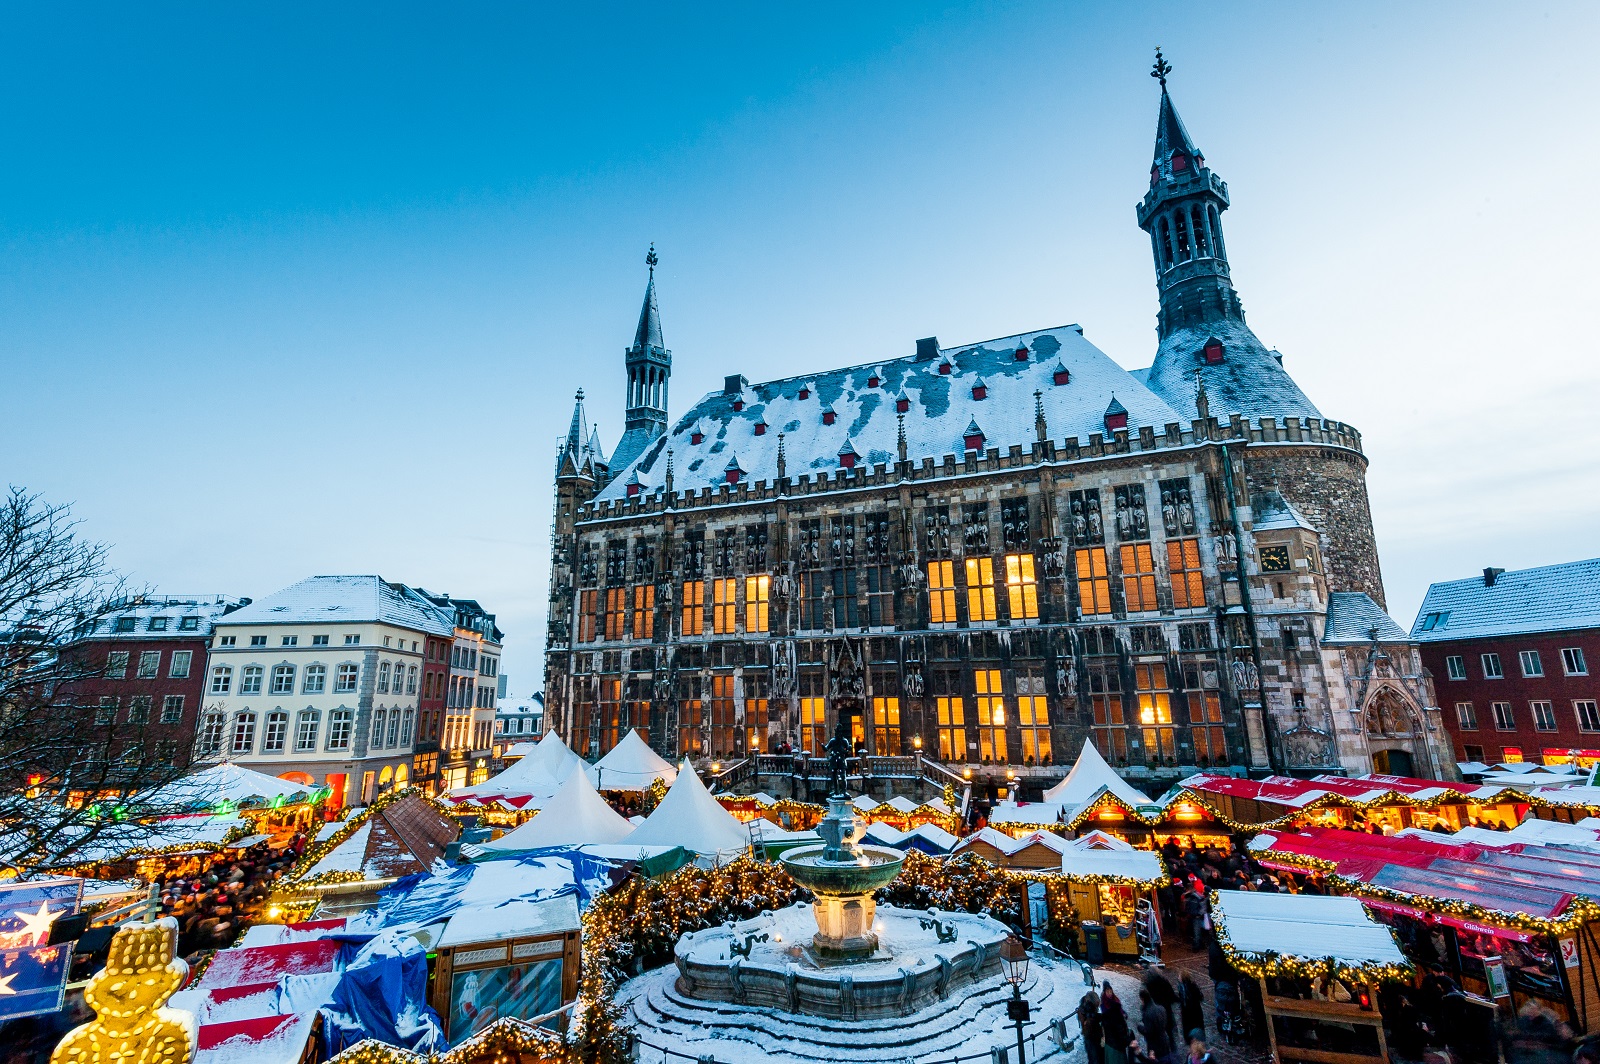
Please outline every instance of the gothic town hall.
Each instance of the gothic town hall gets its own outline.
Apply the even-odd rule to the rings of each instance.
[[[652,268],[636,333],[626,352],[625,432],[608,455],[579,400],[558,455],[545,692],[549,725],[578,752],[598,756],[634,727],[664,756],[733,759],[777,751],[819,751],[840,720],[873,755],[919,755],[989,779],[1046,780],[1089,742],[1118,770],[1153,791],[1200,768],[1244,773],[1383,772],[1449,778],[1456,772],[1418,649],[1386,612],[1359,431],[1320,410],[1248,326],[1232,277],[1222,221],[1230,193],[1180,121],[1161,69],[1154,158],[1135,218],[1150,242],[1160,300],[1157,347],[1148,369],[1126,371],[1069,324],[951,346],[929,336],[898,351],[862,352],[860,364],[754,384],[737,375],[669,422],[670,369]]]

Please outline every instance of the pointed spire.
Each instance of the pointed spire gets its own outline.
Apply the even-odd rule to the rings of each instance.
[[[652,242],[646,260],[649,270],[649,278],[634,343],[635,348],[642,350],[651,347],[665,349],[660,320],[660,315],[654,283],[654,269],[659,260]]]
[[[899,461],[903,463],[907,461],[908,451],[908,445],[905,430],[905,413],[897,413],[897,451]]]
[[[1173,104],[1167,89],[1166,78],[1173,68],[1165,62],[1158,47],[1156,64],[1150,75],[1159,79],[1162,92],[1158,116],[1153,165],[1160,177],[1167,178],[1173,176],[1172,160],[1174,155],[1181,154],[1187,157],[1179,172],[1188,172],[1197,167],[1202,159],[1201,153],[1196,149]]]
[[[1209,402],[1205,387],[1202,367],[1196,367],[1194,371],[1196,382],[1196,393],[1195,404],[1199,420],[1206,421],[1210,418]]]
[[[579,453],[587,441],[589,435],[584,406],[585,393],[580,387],[575,394],[575,404],[566,441],[566,448],[575,454]]]
[[[1037,439],[1042,443],[1048,440],[1048,429],[1043,407],[1041,390],[1035,390],[1034,394],[1035,402],[1035,426]]]
[[[786,473],[785,434],[781,432],[778,435],[778,449],[776,461],[777,475],[779,480],[786,479]]]
[[[667,460],[666,469],[664,477],[664,489],[670,499],[674,493],[674,454],[672,449],[668,448],[666,454]]]

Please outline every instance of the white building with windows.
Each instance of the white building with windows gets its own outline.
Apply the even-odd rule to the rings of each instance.
[[[452,618],[409,587],[372,575],[311,577],[219,619],[213,631],[196,752],[220,757],[300,784],[332,787],[334,804],[366,804],[382,792],[408,784],[417,725],[419,680],[427,636],[451,636]]]
[[[542,737],[543,711],[542,695],[536,693],[532,698],[502,698],[496,710],[494,740],[494,757],[503,757],[510,748],[520,743],[535,743]]]

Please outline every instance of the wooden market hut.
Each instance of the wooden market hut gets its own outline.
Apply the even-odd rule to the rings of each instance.
[[[1370,918],[1357,898],[1233,891],[1215,892],[1210,909],[1218,941],[1228,961],[1241,972],[1259,980],[1274,1060],[1326,1064],[1364,1064],[1389,1060],[1377,987],[1382,980],[1402,978],[1411,967],[1388,928]]]
[[[1536,831],[1497,832],[1471,828],[1452,836],[1413,830],[1388,838],[1360,832],[1314,828],[1264,830],[1251,844],[1261,864],[1297,874],[1319,871],[1333,890],[1355,896],[1395,930],[1410,955],[1417,961],[1441,965],[1468,993],[1508,1002],[1516,1010],[1531,999],[1555,1012],[1577,1032],[1600,1033],[1600,844],[1545,843]]]
[[[1036,831],[1017,840],[992,827],[984,827],[962,839],[952,848],[951,857],[969,852],[999,867],[1015,870],[1056,870],[1060,868],[1062,855],[1068,848],[1068,840],[1051,832]]]
[[[401,877],[430,871],[460,834],[460,825],[438,802],[410,789],[390,794],[353,816],[335,831],[313,843],[281,883],[275,897],[287,910],[325,916],[346,915],[372,906],[379,891]]]
[[[1210,810],[1223,823],[1240,832],[1287,825],[1338,828],[1373,827],[1390,834],[1412,827],[1453,831],[1472,826],[1514,827],[1528,812],[1531,800],[1526,791],[1500,784],[1471,784],[1374,774],[1352,778],[1324,774],[1307,779],[1273,776],[1258,780],[1202,773],[1185,779],[1166,804],[1169,809],[1186,804]]]
[[[1105,928],[1107,952],[1114,957],[1128,958],[1159,954],[1159,916],[1154,891],[1165,883],[1168,875],[1160,856],[1153,851],[1137,849],[1124,840],[1102,831],[1096,831],[1065,842],[1057,871],[1066,882],[1068,896],[1079,921],[1079,947],[1086,946],[1081,921],[1097,921]]]

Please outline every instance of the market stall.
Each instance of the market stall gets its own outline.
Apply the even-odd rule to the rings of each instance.
[[[750,830],[712,797],[697,774],[686,762],[661,801],[645,820],[622,841],[629,846],[678,846],[717,862],[735,857],[749,850],[752,841]]]
[[[1235,969],[1260,981],[1273,1056],[1279,1061],[1306,1061],[1322,1064],[1365,1064],[1389,1059],[1377,991],[1381,981],[1404,978],[1412,968],[1387,927],[1372,921],[1357,898],[1225,891],[1212,894],[1211,912],[1219,946]]]
[[[1514,827],[1529,812],[1530,800],[1527,790],[1501,783],[1471,784],[1374,774],[1353,778],[1324,774],[1308,779],[1274,776],[1256,780],[1202,773],[1185,779],[1167,803],[1168,810],[1185,804],[1210,813],[1219,822],[1241,832],[1288,825],[1356,829],[1389,834],[1412,827],[1455,831],[1468,826]]]
[[[280,884],[272,899],[280,912],[304,918],[309,915],[338,916],[369,908],[379,891],[401,877],[430,871],[460,834],[460,826],[438,802],[413,789],[390,792],[311,845]]]
[[[1412,831],[1390,838],[1337,829],[1306,828],[1263,831],[1250,845],[1261,864],[1298,875],[1319,872],[1333,890],[1358,896],[1381,920],[1393,927],[1409,956],[1421,964],[1442,966],[1467,992],[1520,1008],[1531,999],[1551,1010],[1579,1032],[1600,1032],[1600,943],[1595,926],[1600,917],[1600,852],[1565,844],[1549,845],[1530,830],[1513,840],[1512,833],[1469,829],[1454,836]]]
[[[574,846],[619,843],[634,830],[634,826],[610,807],[595,789],[587,773],[575,771],[535,817],[497,839],[481,844],[481,849],[502,853],[511,853],[555,846]]]
[[[1167,873],[1159,854],[1134,848],[1131,844],[1106,832],[1096,831],[1066,842],[1060,854],[1058,871],[1067,884],[1069,900],[1076,916],[1077,930],[1080,948],[1087,947],[1082,921],[1098,922],[1105,930],[1107,952],[1114,956],[1136,956],[1145,952],[1158,952],[1160,935],[1159,918],[1154,891],[1165,883]]]
[[[138,795],[133,804],[159,810],[200,812],[225,816],[246,814],[261,832],[289,834],[312,828],[320,809],[332,792],[305,781],[280,778],[227,761],[223,761]]]
[[[999,867],[1017,870],[1054,870],[1060,867],[1062,855],[1068,849],[1069,841],[1059,835],[1045,831],[1034,832],[1017,839],[992,827],[985,827],[961,839],[951,850],[951,856],[969,852]]]

